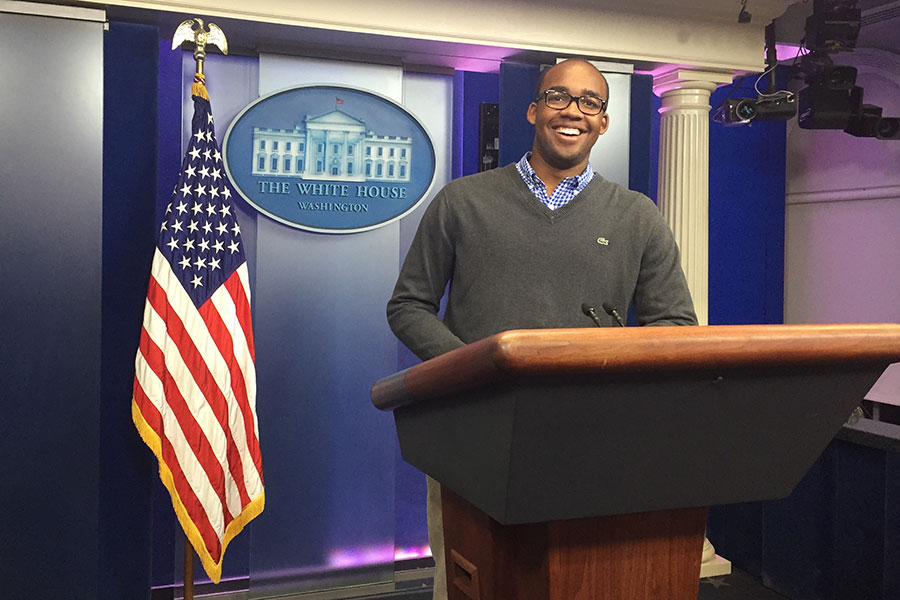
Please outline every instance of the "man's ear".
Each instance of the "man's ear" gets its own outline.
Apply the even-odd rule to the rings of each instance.
[[[533,101],[529,106],[526,113],[526,118],[530,124],[535,125],[536,121],[537,104]]]
[[[609,114],[604,112],[601,120],[601,124],[599,129],[600,135],[606,132],[609,126]]]

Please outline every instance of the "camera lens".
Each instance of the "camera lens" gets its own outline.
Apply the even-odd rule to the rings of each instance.
[[[738,103],[735,108],[735,114],[739,119],[744,121],[753,119],[757,114],[757,109],[754,100],[745,100]]]
[[[891,140],[896,139],[900,139],[900,118],[880,118],[876,128],[876,137],[880,139],[886,139]]]

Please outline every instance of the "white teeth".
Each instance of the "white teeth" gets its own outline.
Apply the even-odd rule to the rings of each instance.
[[[557,128],[556,131],[565,135],[575,136],[580,135],[581,131],[577,129],[573,128]]]

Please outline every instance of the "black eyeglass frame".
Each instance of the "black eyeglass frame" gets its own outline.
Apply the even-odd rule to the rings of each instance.
[[[608,105],[608,100],[591,95],[574,96],[565,90],[550,88],[537,96],[534,101],[538,102],[543,99],[548,108],[555,110],[564,110],[570,106],[574,100],[578,109],[587,116],[594,116],[604,113]],[[570,99],[566,105],[558,108],[549,105],[547,101],[547,96],[551,93],[555,93],[564,95],[569,97]],[[600,109],[597,113],[586,112],[581,104],[581,99],[586,99],[601,103]]]

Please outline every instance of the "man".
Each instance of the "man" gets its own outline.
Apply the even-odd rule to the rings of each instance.
[[[588,61],[568,60],[545,71],[525,118],[536,127],[533,148],[518,163],[453,181],[437,194],[423,217],[387,307],[389,325],[402,342],[424,360],[501,331],[513,329],[587,327],[595,326],[581,311],[582,303],[597,306],[607,303],[624,310],[633,305],[639,325],[695,325],[696,319],[674,238],[651,199],[595,175],[588,159],[595,141],[609,128],[607,81]],[[446,598],[439,488],[429,477],[429,535],[436,563],[434,600]],[[437,315],[447,282],[450,286],[444,320]]]

